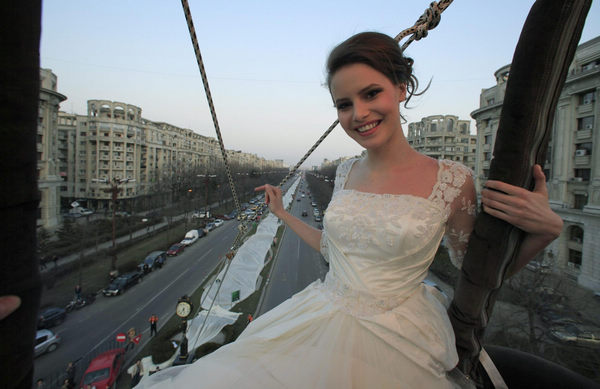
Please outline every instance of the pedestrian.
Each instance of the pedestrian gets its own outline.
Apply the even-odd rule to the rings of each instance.
[[[41,378],[36,381],[36,389],[42,389],[46,388],[44,380]]]
[[[73,386],[74,386],[75,381],[76,369],[75,364],[71,361],[67,363],[66,371],[67,379],[68,379],[72,387]]]
[[[253,321],[253,318],[252,314],[248,314],[247,319],[247,324],[248,324]]]
[[[45,270],[46,268],[46,263],[48,262],[48,258],[49,257],[45,256],[40,259],[40,270]]]
[[[141,360],[138,360],[132,367],[130,371],[131,376],[132,374],[131,384],[131,388],[135,387],[139,382],[141,379],[142,374],[143,376],[143,368]]]
[[[58,267],[57,266],[58,259],[59,259],[57,255],[54,255],[52,259],[52,260],[54,264],[54,268]]]
[[[78,283],[75,288],[75,296],[76,300],[80,300],[81,298],[82,289],[80,285]]]
[[[149,320],[150,324],[150,336],[152,336],[156,334],[157,332],[157,327],[158,317],[156,314],[152,314]]]

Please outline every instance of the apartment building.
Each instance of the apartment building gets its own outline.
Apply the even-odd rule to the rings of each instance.
[[[557,270],[576,280],[581,285],[594,290],[600,290],[600,241],[593,238],[600,236],[600,129],[598,122],[600,115],[598,100],[600,85],[600,36],[578,46],[557,105],[552,133],[544,168],[547,178],[551,206],[564,220],[563,233],[547,249],[543,256]],[[500,116],[502,102],[511,66],[507,64],[495,72],[496,86],[481,91],[479,108],[471,113],[477,124],[477,145],[476,170],[477,186],[479,190],[487,177]]]
[[[40,69],[40,92],[39,99],[37,137],[36,142],[38,185],[40,200],[38,211],[37,225],[52,228],[60,223],[60,186],[62,182],[59,168],[62,151],[58,147],[58,114],[59,104],[67,97],[57,92],[57,76],[49,69]]]
[[[87,114],[83,115],[59,111],[59,106],[67,97],[57,92],[57,76],[49,69],[40,69],[39,116],[36,141],[38,184],[40,195],[37,226],[51,229],[62,223],[61,215],[75,199],[83,206],[100,210],[109,208],[111,199],[107,184],[101,181],[117,179],[130,179],[120,185],[119,199],[126,209],[134,203],[150,196],[171,191],[178,184],[183,185],[182,177],[191,177],[220,169],[224,164],[218,140],[167,123],[151,121],[142,117],[142,109],[130,104],[105,100],[89,100],[87,104]],[[240,151],[225,150],[230,166],[246,169],[267,170],[284,168],[283,160],[268,160],[253,154]]]
[[[475,169],[476,141],[476,136],[470,134],[470,120],[459,120],[457,116],[451,115],[433,115],[421,119],[420,122],[409,123],[407,139],[409,144],[416,150],[435,159],[447,159],[460,162],[472,169]]]

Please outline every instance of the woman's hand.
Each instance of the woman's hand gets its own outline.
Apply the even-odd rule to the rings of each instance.
[[[281,218],[281,216],[285,210],[284,210],[282,198],[282,193],[280,188],[267,184],[253,189],[256,191],[265,191],[265,203],[268,204],[270,210],[273,214],[279,218]]]
[[[20,306],[21,302],[20,298],[18,296],[9,295],[5,296],[0,296],[0,320],[2,320],[8,316],[16,310]]]
[[[562,219],[549,207],[548,195],[546,187],[545,176],[540,166],[536,164],[533,168],[535,183],[533,191],[498,181],[489,180],[481,192],[482,198],[483,210],[489,214],[507,222],[524,231],[545,240],[549,243],[560,235],[563,224]]]

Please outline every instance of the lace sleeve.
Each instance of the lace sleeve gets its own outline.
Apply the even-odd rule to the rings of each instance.
[[[464,257],[468,244],[469,238],[474,226],[477,202],[474,184],[471,170],[461,165],[457,164],[460,168],[453,171],[454,183],[457,183],[456,187],[460,188],[460,192],[452,202],[449,218],[448,218],[445,241],[448,249],[451,261],[457,268],[461,268]]]
[[[324,229],[322,232],[320,243],[320,252],[323,257],[324,257],[325,261],[329,263],[329,250],[327,238],[327,233]]]
[[[346,160],[340,163],[337,168],[336,171],[333,194],[343,188],[345,184],[347,175],[351,168],[356,158]]]

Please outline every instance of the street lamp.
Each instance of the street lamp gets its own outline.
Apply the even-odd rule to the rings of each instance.
[[[204,178],[205,184],[205,198],[206,202],[205,211],[205,215],[206,217],[206,212],[208,212],[209,205],[208,192],[208,184],[209,178],[214,178],[218,176],[214,174],[198,174],[197,177],[201,177]]]
[[[115,238],[116,230],[115,218],[116,206],[116,202],[118,197],[118,193],[123,189],[118,186],[130,182],[135,182],[135,179],[126,178],[124,179],[113,178],[112,182],[106,178],[101,179],[92,179],[92,182],[102,183],[110,185],[109,187],[103,190],[107,193],[111,193],[112,207],[112,246],[113,250],[111,270],[115,270],[116,266],[116,256],[114,250],[116,247],[116,242]]]

